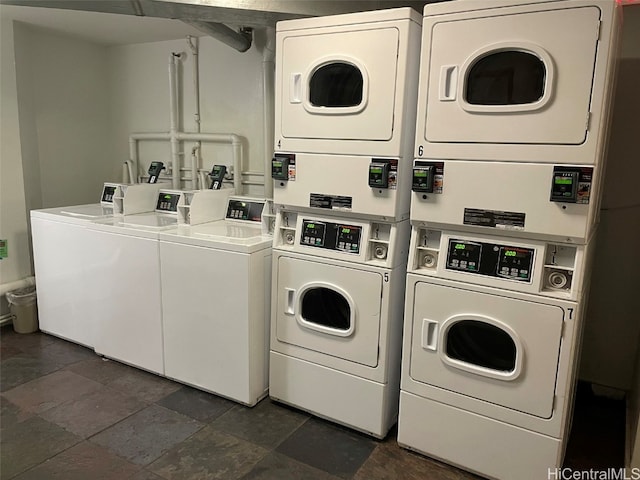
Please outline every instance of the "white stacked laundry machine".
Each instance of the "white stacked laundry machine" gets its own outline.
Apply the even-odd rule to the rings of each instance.
[[[277,24],[275,156],[271,165],[277,211],[273,248],[270,361],[270,397],[377,437],[384,437],[397,418],[402,318],[406,266],[410,228],[408,219],[421,26],[422,16],[409,8],[387,10],[281,22]]]
[[[540,479],[561,465],[570,426],[583,316],[604,170],[604,156],[620,9],[608,0],[569,0],[528,2],[487,0],[476,2],[457,1],[426,5],[424,15],[411,216],[412,230],[407,279],[398,441],[401,445],[493,479]]]

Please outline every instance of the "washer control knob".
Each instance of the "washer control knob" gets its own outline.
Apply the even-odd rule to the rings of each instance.
[[[285,243],[289,245],[293,245],[295,241],[295,237],[293,233],[291,232],[286,232],[284,236],[285,238]]]
[[[374,250],[374,255],[376,259],[386,259],[388,250],[386,245],[376,245],[375,249]]]
[[[550,287],[557,289],[562,289],[567,287],[569,280],[566,274],[558,271],[554,271],[549,274],[548,280]]]
[[[436,266],[437,262],[437,256],[433,253],[426,253],[423,258],[422,262],[424,267],[429,268],[433,268]]]

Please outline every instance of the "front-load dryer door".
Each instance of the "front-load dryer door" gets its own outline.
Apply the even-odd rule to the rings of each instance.
[[[417,381],[542,418],[550,418],[552,414],[564,314],[562,308],[556,306],[478,292],[461,288],[447,287],[419,281],[415,286],[411,346],[410,377]]]
[[[397,28],[372,28],[312,33],[306,31],[287,33],[279,46],[282,50],[279,58],[276,87],[279,91],[282,135],[286,138],[389,141],[392,137],[398,57],[399,33]]]
[[[428,41],[423,42],[422,65],[421,82],[426,85],[426,98],[421,94],[420,103],[421,124],[427,125],[423,133],[427,142],[445,142],[578,145],[585,141],[597,49],[600,10],[595,6],[568,9],[506,14],[501,9],[499,14],[476,19],[477,13],[454,16],[452,20],[434,23],[431,29],[423,31]]]
[[[276,336],[278,341],[371,367],[377,367],[380,324],[382,277],[380,273],[280,256],[277,267],[277,283]]]

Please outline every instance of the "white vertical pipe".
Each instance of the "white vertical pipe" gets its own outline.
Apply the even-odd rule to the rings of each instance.
[[[138,181],[137,175],[138,169],[138,159],[137,140],[133,136],[129,136],[129,159],[132,164],[136,173],[135,177],[130,170],[131,176],[130,183],[137,183]]]
[[[194,92],[195,108],[194,119],[197,133],[201,133],[200,104],[199,79],[199,41],[198,37],[193,37],[189,35],[187,38],[187,42],[191,50],[193,58],[193,74]],[[200,162],[199,162],[201,151],[201,143],[199,140],[192,150],[191,167],[192,189],[197,189],[197,172]],[[205,189],[205,184],[201,182],[201,188]]]
[[[234,172],[233,177],[235,193],[236,195],[240,195],[244,194],[242,183],[242,145],[239,138],[235,137],[232,143],[233,154]]]
[[[172,165],[172,186],[175,190],[180,188],[180,167],[179,142],[176,136],[178,129],[179,108],[178,103],[178,90],[177,65],[181,55],[172,53],[169,59],[169,86],[170,108],[170,138]]]
[[[269,199],[273,199],[273,181],[271,177],[271,160],[273,156],[275,112],[274,111],[274,103],[275,89],[274,85],[275,63],[275,28],[265,28],[266,39],[263,51],[262,73],[263,81],[263,121],[264,143],[264,186],[265,198]]]

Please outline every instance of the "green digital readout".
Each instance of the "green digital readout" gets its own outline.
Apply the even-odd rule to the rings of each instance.
[[[454,248],[458,250],[464,250],[466,247],[466,245],[462,243],[459,243],[455,244]]]
[[[311,223],[307,224],[306,227],[310,229],[314,229],[315,228],[315,224]]]
[[[423,170],[414,170],[414,176],[417,177],[427,177],[428,175],[427,171]]]
[[[167,200],[168,200],[172,199],[172,195],[166,194],[168,195],[164,195],[164,199]]]
[[[376,167],[372,166],[371,168],[370,166],[370,172],[373,173],[378,174],[382,174],[383,170],[382,167]]]
[[[342,233],[343,233],[347,234],[351,232],[351,229],[349,228],[342,228]]]
[[[282,161],[272,160],[272,165],[278,168],[282,167],[283,164]]]
[[[517,252],[513,250],[505,250],[504,254],[506,255],[504,256],[512,257],[517,256]]]
[[[573,179],[570,177],[564,177],[556,176],[555,179],[555,183],[558,185],[570,185],[573,183]]]

